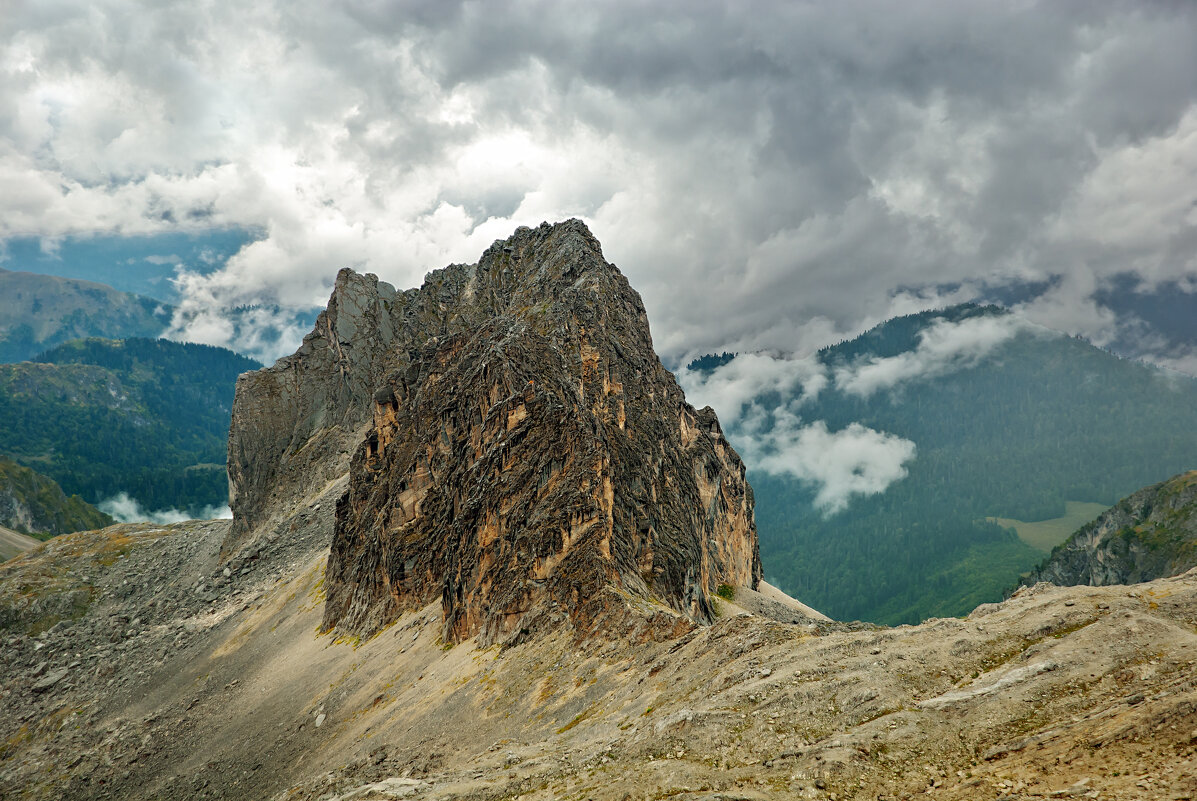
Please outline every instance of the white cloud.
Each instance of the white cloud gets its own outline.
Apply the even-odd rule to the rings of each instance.
[[[800,413],[803,405],[816,397],[830,382],[825,368],[813,357],[797,359],[758,354],[742,354],[709,372],[683,370],[677,375],[689,402],[697,406],[708,405],[715,409],[729,436],[749,468],[777,475],[788,475],[815,486],[815,506],[827,515],[844,509],[853,497],[877,494],[908,474],[905,465],[916,456],[916,443],[854,423],[839,431],[831,432],[823,420],[805,424]],[[776,402],[762,400],[773,394],[778,395]]]
[[[828,515],[846,508],[852,497],[883,493],[889,486],[907,475],[906,464],[916,457],[915,442],[888,433],[876,431],[857,423],[835,432],[830,431],[823,420],[804,425],[799,417],[782,410],[774,414],[774,426],[768,431],[745,431],[734,441],[745,450],[745,459],[751,467],[776,475],[789,475],[815,486],[815,507]]]
[[[1097,301],[1093,296],[1098,287],[1096,276],[1088,270],[1076,270],[1063,276],[1038,297],[1016,306],[1015,310],[1018,315],[1044,326],[1084,336],[1099,346],[1106,345],[1116,337],[1126,325],[1114,312]]]
[[[745,353],[737,356],[731,361],[709,372],[685,369],[678,371],[677,378],[691,404],[697,407],[710,406],[716,410],[724,425],[734,425],[741,417],[744,407],[766,393],[777,393],[788,402],[796,392],[798,404],[815,398],[828,382],[825,368],[813,357],[798,359],[755,353]]]
[[[1032,329],[1025,321],[1014,315],[985,315],[965,319],[958,322],[939,320],[919,332],[919,343],[915,349],[890,357],[868,357],[836,369],[835,384],[840,391],[866,397],[880,390],[892,388],[903,382],[943,375],[973,366],[1000,345],[1010,340],[1021,331]]]
[[[144,509],[138,501],[123,491],[100,503],[97,508],[122,523],[147,522],[166,525],[193,519],[192,515],[174,508],[152,511]],[[220,506],[208,506],[201,510],[195,519],[232,519],[231,509],[226,505]]]
[[[512,1],[500,12],[468,2],[282,2],[178,4],[68,1],[8,4],[0,26],[0,238],[250,227],[264,233],[213,274],[180,273],[184,299],[172,335],[236,345],[218,322],[233,307],[252,305],[289,311],[324,304],[339,267],[365,269],[400,287],[415,286],[429,269],[475,258],[492,241],[520,225],[580,215],[644,296],[660,349],[669,356],[728,348],[804,353],[883,319],[894,306],[924,308],[968,286],[1023,280],[1093,287],[1088,295],[1059,296],[1072,332],[1110,329],[1092,295],[1128,268],[1153,284],[1197,281],[1193,143],[1197,125],[1197,7],[1187,4],[941,2],[761,3],[713,3],[685,9],[684,25],[671,4]],[[269,360],[294,340],[259,336],[256,354]]]

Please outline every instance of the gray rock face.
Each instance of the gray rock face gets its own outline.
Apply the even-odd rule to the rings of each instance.
[[[1104,585],[1137,583],[1177,575],[1197,566],[1197,471],[1190,471],[1132,494],[1075,533],[1064,543],[1056,548],[1048,559],[1035,571],[1023,577],[1021,583],[1028,586],[1040,581],[1061,585]]]
[[[31,689],[34,694],[41,694],[50,690],[68,675],[68,668],[64,667],[52,671],[48,673],[32,685]]]
[[[321,492],[324,487],[345,474],[351,454],[370,419],[370,397],[379,380],[386,353],[396,344],[391,309],[404,296],[372,275],[360,275],[347,269],[340,271],[328,305],[296,353],[268,368],[244,374],[238,378],[229,436],[230,503],[235,519],[221,552],[227,558],[241,550],[273,521]]]

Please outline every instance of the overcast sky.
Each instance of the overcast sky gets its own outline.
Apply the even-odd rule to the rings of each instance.
[[[523,224],[581,216],[645,298],[659,351],[672,360],[711,350],[806,352],[892,315],[980,296],[1012,296],[1034,321],[1106,342],[1133,341],[1162,362],[1197,369],[1197,352],[1152,330],[1151,303],[1110,304],[1108,290],[1197,298],[1197,2],[744,2],[309,2],[0,0],[0,238],[118,234],[252,226],[264,233],[215,272],[183,274],[179,334],[232,345],[213,311],[254,302],[301,308],[324,303],[337,268],[353,265],[406,288],[448,262],[475,261],[485,246]]]

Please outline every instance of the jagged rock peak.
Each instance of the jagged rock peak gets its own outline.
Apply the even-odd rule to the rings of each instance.
[[[508,304],[528,303],[512,287],[533,278],[541,285],[558,279],[571,283],[581,277],[571,273],[579,265],[608,270],[597,241],[580,221],[520,229],[508,241],[496,240],[477,265],[454,265],[427,275],[424,289],[399,292],[373,275],[343,269],[338,273],[329,303],[296,353],[271,366],[239,377],[230,427],[228,464],[233,524],[221,552],[228,559],[289,535],[306,510],[316,509],[320,518],[331,513],[331,502],[320,502],[347,474],[350,458],[372,419],[371,396],[395,355],[425,346],[429,340],[462,330],[501,311]],[[533,264],[518,255],[542,247],[549,240],[561,256],[587,250],[598,258],[572,260],[569,264],[536,263],[540,275],[527,276],[524,269]],[[447,305],[457,309],[446,316]]]
[[[587,634],[645,626],[646,631],[677,631],[714,616],[711,596],[721,584],[757,587],[761,572],[750,492],[741,461],[724,437],[712,410],[695,411],[654,353],[643,303],[582,222],[574,221],[519,230],[488,248],[476,265],[454,265],[429,274],[420,289],[397,294],[390,310],[394,330],[385,368],[370,396],[371,421],[351,461],[349,487],[337,505],[334,538],[327,570],[324,625],[369,634],[407,611],[440,599],[446,641],[481,635],[484,642],[508,641],[566,621]]]

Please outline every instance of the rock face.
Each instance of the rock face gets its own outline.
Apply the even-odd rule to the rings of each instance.
[[[1072,535],[1035,571],[1023,577],[1022,584],[1029,585],[1042,581],[1063,585],[1089,584],[1094,586],[1137,583],[1181,574],[1197,565],[1197,471],[1191,471],[1132,494]]]
[[[380,375],[384,357],[396,338],[391,319],[392,307],[403,296],[372,275],[363,276],[346,269],[340,272],[326,310],[319,315],[314,330],[306,336],[298,351],[266,369],[245,373],[238,378],[229,434],[228,467],[233,525],[221,551],[226,558],[241,550],[268,524],[346,473],[353,448],[359,443],[365,426],[370,422],[370,394]]]
[[[582,223],[575,221],[519,231],[486,251],[477,265],[454,265],[429,275],[423,287],[378,304],[377,347],[385,347],[386,372],[372,388],[368,429],[351,461],[349,489],[337,504],[335,534],[327,570],[324,627],[370,634],[410,610],[440,598],[445,640],[457,641],[480,633],[482,642],[510,641],[566,614],[581,631],[623,627],[633,618],[675,628],[714,617],[710,597],[721,584],[757,587],[761,572],[750,489],[739,457],[725,440],[712,409],[694,410],[654,353],[643,304]],[[288,446],[297,451],[320,422],[311,414]],[[356,403],[372,371],[362,369],[352,391],[336,403]],[[356,409],[341,416],[346,433],[357,424]],[[251,506],[238,491],[235,514]],[[308,337],[307,351],[329,347]],[[229,465],[258,463],[262,454]]]

